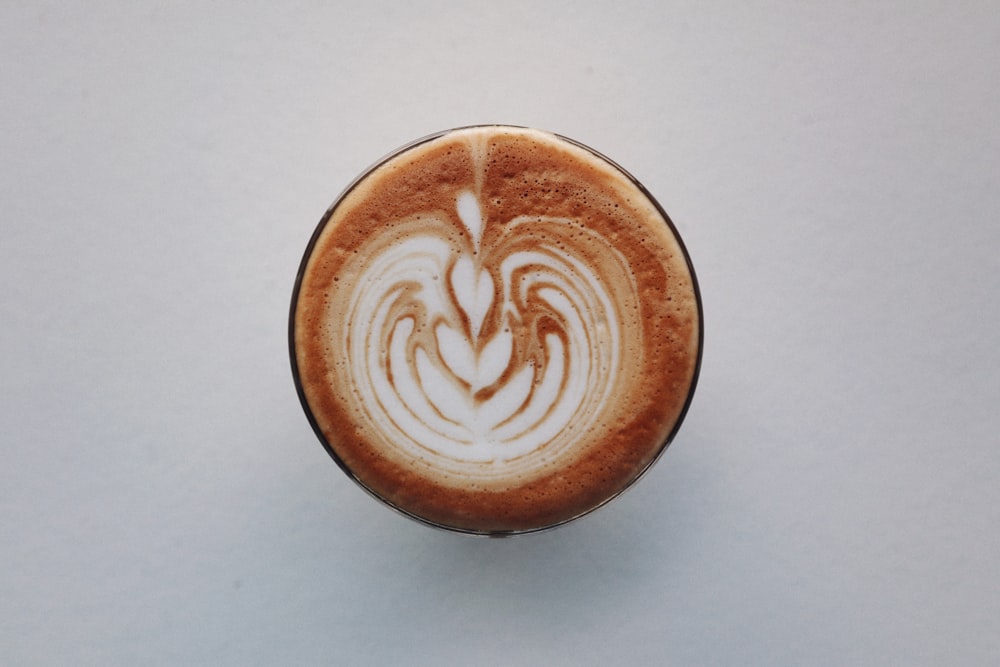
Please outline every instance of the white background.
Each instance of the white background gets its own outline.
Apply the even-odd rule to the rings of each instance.
[[[0,663],[7,665],[306,665],[337,664],[492,665],[987,665],[1000,663],[1000,335],[1000,6],[993,2],[508,2],[494,3],[3,3],[0,7],[0,454]],[[550,533],[509,540],[483,540],[433,531],[382,508],[339,472],[310,430],[293,389],[285,343],[287,306],[302,250],[328,203],[368,164],[409,140],[449,127],[487,121],[536,126],[571,136],[611,156],[643,181],[673,217],[692,254],[706,302],[706,347],[700,386],[684,427],[666,455],[638,486],[595,515]]]

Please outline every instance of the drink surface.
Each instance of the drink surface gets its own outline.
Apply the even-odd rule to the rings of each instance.
[[[472,532],[518,532],[553,526],[585,513],[618,494],[654,461],[676,430],[690,400],[700,360],[700,301],[686,252],[661,210],[630,177],[600,156],[572,142],[541,131],[501,126],[484,126],[450,131],[413,145],[380,163],[355,183],[327,213],[304,260],[293,304],[292,327],[293,362],[303,403],[321,439],[340,464],[369,491],[412,516],[437,525]]]

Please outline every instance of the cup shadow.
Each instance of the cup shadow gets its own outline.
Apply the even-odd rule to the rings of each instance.
[[[523,615],[533,609],[540,615],[556,608],[571,618],[594,613],[594,608],[605,609],[626,605],[656,582],[670,578],[670,570],[689,557],[681,552],[694,547],[701,529],[691,514],[697,510],[697,495],[705,493],[703,476],[698,470],[696,456],[672,457],[668,453],[638,484],[607,506],[587,516],[560,527],[541,533],[502,538],[480,538],[429,530],[419,526],[395,534],[393,550],[400,555],[392,565],[397,574],[412,578],[439,596],[460,599],[465,606],[481,606],[494,616],[506,613]]]

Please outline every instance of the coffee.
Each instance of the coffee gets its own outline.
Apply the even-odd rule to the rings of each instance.
[[[302,263],[292,303],[291,328],[292,363],[302,403],[321,441],[346,472],[380,499],[421,521],[461,531],[480,533],[524,532],[559,524],[595,509],[630,485],[662,452],[678,427],[692,395],[701,355],[701,308],[695,278],[683,246],[663,211],[630,176],[601,156],[579,144],[545,132],[505,126],[481,126],[448,131],[408,146],[371,168],[347,190],[322,219]]]

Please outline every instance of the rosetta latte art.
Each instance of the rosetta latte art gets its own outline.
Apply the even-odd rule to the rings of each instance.
[[[350,324],[339,343],[351,387],[369,425],[394,446],[447,471],[484,478],[540,466],[557,458],[599,420],[613,393],[622,353],[621,303],[634,299],[635,287],[624,258],[601,236],[567,219],[534,216],[509,220],[484,243],[487,224],[476,196],[468,190],[457,195],[454,208],[465,229],[462,239],[454,240],[455,226],[444,219],[400,221],[398,238],[389,243],[375,239],[361,252],[344,314]],[[519,243],[544,225],[546,233],[529,244]],[[611,284],[630,293],[612,297]],[[600,255],[599,267],[590,259],[596,250]]]
[[[326,212],[303,259],[292,301],[290,332],[293,371],[302,404],[322,444],[346,473],[375,496],[412,517],[440,527],[480,534],[507,534],[540,530],[580,517],[616,497],[652,465],[673,438],[691,400],[701,356],[701,305],[687,253],[664,211],[632,177],[601,155],[568,139],[535,129],[490,125],[449,130],[406,146],[363,173]]]

